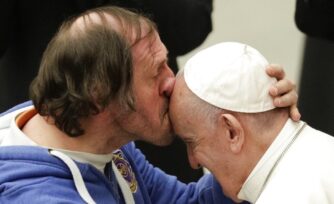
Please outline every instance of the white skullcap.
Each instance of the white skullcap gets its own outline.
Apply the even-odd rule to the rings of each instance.
[[[274,109],[273,100],[269,93],[269,88],[278,81],[268,76],[265,71],[265,67],[268,65],[268,61],[255,49],[247,45],[234,42],[227,42],[217,44],[201,51],[192,57],[186,64],[184,68],[184,76],[186,84],[193,93],[206,102],[219,108],[236,112],[252,113],[261,112]]]

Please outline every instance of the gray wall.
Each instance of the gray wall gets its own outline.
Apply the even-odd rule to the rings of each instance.
[[[288,78],[298,83],[304,39],[304,35],[297,30],[294,22],[295,0],[214,0],[213,25],[213,31],[202,45],[198,48],[184,56],[178,58],[179,66],[183,67],[187,59],[199,50],[219,42],[226,41],[236,41],[248,44],[259,50],[271,63],[277,63],[283,65]]]

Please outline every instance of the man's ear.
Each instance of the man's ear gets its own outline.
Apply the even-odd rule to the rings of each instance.
[[[236,117],[230,114],[222,114],[221,117],[222,121],[225,125],[227,129],[227,141],[229,142],[229,146],[231,151],[236,154],[240,152],[242,149],[244,141],[244,137],[245,137],[243,128],[241,124]]]

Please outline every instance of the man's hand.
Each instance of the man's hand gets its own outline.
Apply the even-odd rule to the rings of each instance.
[[[278,81],[275,85],[270,88],[269,93],[274,99],[274,105],[277,107],[286,107],[290,106],[290,116],[294,121],[298,121],[299,120],[301,116],[297,107],[298,95],[296,90],[296,86],[293,82],[289,80],[284,78],[285,77],[285,73],[282,67],[282,66],[275,64],[270,64],[266,69],[267,74],[272,77],[275,77]]]

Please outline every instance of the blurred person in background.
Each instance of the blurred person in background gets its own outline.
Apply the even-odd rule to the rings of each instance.
[[[295,23],[300,31],[306,34],[306,38],[302,63],[299,91],[299,107],[304,120],[312,126],[331,135],[334,135],[334,127],[333,123],[334,119],[334,79],[333,81],[334,72],[334,2],[330,0],[296,0]]]

